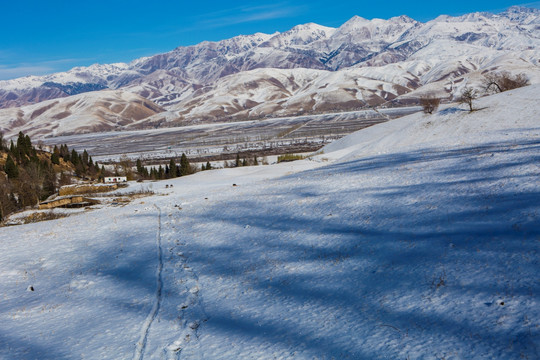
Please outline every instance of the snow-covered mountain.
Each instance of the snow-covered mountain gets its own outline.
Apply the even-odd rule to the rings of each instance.
[[[48,136],[107,131],[119,129],[163,111],[158,105],[136,94],[117,90],[104,90],[104,91],[85,93],[63,98],[50,100],[17,108],[0,109],[0,118],[10,120],[0,124],[0,130],[8,134],[10,130],[21,131],[34,137],[43,137]]]
[[[18,106],[28,104],[35,103],[46,100],[73,95],[91,90],[107,88],[110,87],[111,81],[129,69],[129,65],[122,63],[103,65],[97,64],[87,67],[76,67],[66,72],[64,72],[41,76],[28,76],[11,80],[0,81],[0,100],[1,108]]]
[[[424,24],[406,16],[369,20],[355,16],[337,29],[310,23],[296,26],[284,33],[243,35],[217,42],[205,42],[192,46],[177,48],[170,52],[135,60],[129,64],[95,65],[85,68],[76,68],[67,72],[38,77],[33,76],[0,82],[0,107],[11,107],[107,88],[135,93],[170,111],[166,116],[179,122],[209,120],[232,117],[238,119],[281,115],[378,105],[387,101],[406,102],[426,92],[435,92],[444,97],[451,97],[466,84],[477,84],[485,72],[507,71],[526,74],[532,83],[540,81],[540,10],[520,7],[513,7],[499,14],[475,13],[454,17],[444,15]],[[7,121],[0,115],[0,123]]]
[[[239,73],[219,79],[214,84],[206,86],[199,91],[193,92],[177,103],[170,106],[169,111],[176,112],[180,120],[191,120],[198,119],[215,121],[228,118],[235,119],[298,115],[306,113],[319,113],[357,109],[369,106],[382,104],[414,89],[419,78],[403,69],[399,69],[400,77],[392,80],[391,74],[385,77],[378,77],[368,73],[363,68],[352,68],[334,72],[325,70],[299,69],[258,69]]]

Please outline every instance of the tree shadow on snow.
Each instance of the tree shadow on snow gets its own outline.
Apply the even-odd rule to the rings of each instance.
[[[538,258],[540,233],[540,196],[538,168],[540,149],[538,141],[524,141],[447,150],[428,149],[405,153],[376,156],[338,164],[289,176],[238,194],[237,200],[214,204],[192,214],[185,212],[187,226],[179,236],[186,237],[189,263],[202,279],[226,279],[238,288],[223,288],[223,302],[213,298],[206,303],[209,318],[206,330],[226,337],[247,336],[277,352],[283,349],[293,349],[303,356],[325,358],[407,358],[409,353],[432,358],[437,356],[513,358],[517,356],[536,356],[539,349],[534,345],[539,333],[529,322],[539,315],[533,304],[540,299],[540,293],[534,276],[540,269]],[[206,222],[208,230],[189,226]],[[232,306],[234,297],[245,309]],[[213,243],[203,238],[217,239],[219,246]],[[258,304],[254,310],[249,303]]]

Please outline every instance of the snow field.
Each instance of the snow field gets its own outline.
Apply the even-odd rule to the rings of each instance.
[[[140,255],[150,250],[155,229],[140,221],[152,216],[141,211],[129,218],[139,220],[130,226],[137,236],[126,233],[120,225],[126,214],[116,209],[104,209],[98,211],[102,216],[89,218],[84,214],[49,222],[28,225],[29,232],[19,233],[16,227],[2,229],[2,247],[1,270],[10,269],[11,277],[3,277],[2,288],[2,308],[10,310],[2,312],[2,343],[0,357],[15,358],[70,358],[76,354],[80,357],[107,357],[116,355],[120,359],[126,352],[133,353],[139,325],[144,317],[145,309],[152,306],[150,292],[146,287],[150,280],[143,272],[132,272],[127,270],[136,264],[140,270],[153,269],[154,263],[150,263]],[[110,343],[111,338],[122,337],[126,343]],[[30,284],[35,288],[34,292],[25,291]],[[140,253],[127,251],[133,247]],[[21,320],[14,320],[17,314]]]
[[[164,359],[530,359],[539,358],[540,290],[538,286],[540,225],[540,208],[538,86],[532,86],[477,101],[480,110],[471,114],[452,106],[432,116],[417,114],[368,128],[327,146],[313,161],[308,160],[267,166],[205,171],[191,176],[151,184],[156,194],[122,207],[107,207],[60,220],[0,229],[0,359],[61,359],[65,358]]]
[[[502,166],[500,171],[491,170],[493,163],[472,157],[475,161],[468,165],[470,154],[456,156],[427,153],[414,154],[398,169],[384,156],[322,168],[249,189],[237,188],[237,196],[210,197],[211,208],[202,201],[191,205],[181,233],[192,250],[187,256],[201,281],[208,320],[201,331],[201,348],[206,349],[203,358],[408,358],[501,358],[512,358],[516,353],[534,357],[536,350],[531,318],[538,318],[538,292],[535,288],[534,274],[537,269],[537,245],[529,241],[538,237],[538,215],[533,192],[520,184],[536,179],[532,166],[519,172],[529,179],[508,176],[515,165]],[[506,164],[530,162],[531,150],[527,145],[514,156],[497,160]],[[450,175],[464,166],[461,173]]]

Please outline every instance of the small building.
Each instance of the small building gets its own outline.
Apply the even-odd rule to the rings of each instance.
[[[127,182],[127,177],[117,176],[113,177],[105,177],[104,179],[104,183],[118,183]]]

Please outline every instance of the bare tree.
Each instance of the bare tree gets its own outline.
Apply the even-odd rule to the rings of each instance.
[[[485,75],[484,86],[486,92],[502,92],[518,88],[525,86],[529,84],[529,80],[524,74],[520,74],[513,76],[508,72],[504,71],[499,73],[492,73]]]
[[[466,104],[469,106],[469,111],[471,112],[474,110],[473,105],[473,100],[477,99],[477,94],[476,90],[470,87],[465,87],[467,88],[464,88],[459,99],[458,98],[459,103]]]
[[[436,111],[440,104],[441,100],[440,98],[430,97],[432,96],[428,96],[426,97],[422,97],[420,100],[420,104],[423,108],[424,113],[428,114],[432,114],[435,110]]]
[[[60,174],[58,181],[59,186],[69,185],[72,184],[71,176],[67,174],[62,171]]]
[[[0,131],[0,151],[1,151],[6,149],[7,151],[8,147],[7,142],[2,131]]]
[[[13,191],[11,183],[8,181],[7,177],[3,176],[3,174],[0,174],[0,223],[11,213],[17,210],[17,203],[15,198],[13,195]]]
[[[132,180],[133,178],[133,164],[131,160],[126,154],[122,154],[117,164],[120,168],[121,173],[129,179],[127,180]],[[117,171],[118,173],[118,168]]]

